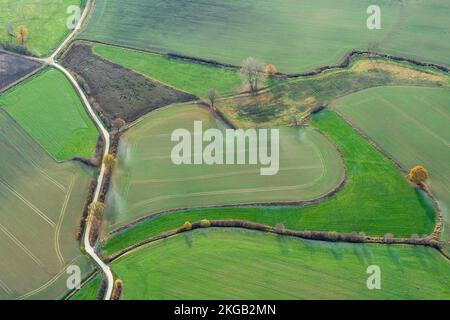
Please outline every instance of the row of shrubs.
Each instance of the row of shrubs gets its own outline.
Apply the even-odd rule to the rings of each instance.
[[[292,230],[286,229],[282,223],[278,224],[274,227],[264,225],[247,221],[239,220],[206,220],[206,219],[199,222],[185,222],[182,228],[182,231],[187,231],[198,228],[219,227],[227,227],[242,228],[269,232],[283,235],[300,237],[305,239],[338,242],[367,243],[378,243],[391,244],[400,243],[418,245],[425,245],[437,248],[441,247],[442,243],[435,239],[425,236],[420,237],[419,235],[415,234],[408,238],[395,238],[393,234],[388,233],[381,237],[372,237],[368,236],[363,232],[339,233],[335,231],[310,231],[306,230],[302,231]]]
[[[441,249],[442,243],[437,240],[427,236],[421,237],[417,235],[413,235],[409,238],[395,238],[393,234],[388,233],[383,237],[371,237],[362,232],[340,233],[333,231],[310,231],[306,230],[300,231],[286,229],[282,223],[278,224],[274,227],[264,225],[248,221],[240,220],[209,220],[205,219],[197,222],[186,221],[180,228],[168,231],[135,244],[116,253],[105,258],[104,261],[108,263],[118,258],[129,251],[139,248],[143,245],[170,237],[180,233],[202,228],[208,228],[212,227],[223,228],[240,228],[273,233],[288,236],[293,236],[310,240],[337,242],[366,243],[399,244],[423,245]]]

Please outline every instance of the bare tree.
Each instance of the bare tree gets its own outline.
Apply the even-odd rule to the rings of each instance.
[[[265,65],[264,63],[252,57],[249,57],[243,61],[240,71],[244,79],[249,86],[251,91],[254,92],[258,89],[258,84],[259,80],[263,74]]]
[[[116,131],[117,134],[120,130],[122,128],[126,125],[126,121],[123,119],[119,117],[113,121],[112,126]]]

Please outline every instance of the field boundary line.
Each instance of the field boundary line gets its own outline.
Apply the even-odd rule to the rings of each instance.
[[[59,236],[62,225],[68,204],[73,188],[76,178],[74,173],[73,175],[66,194],[61,208],[59,217],[54,236],[54,240],[55,250],[61,266],[64,264],[64,257],[63,257],[59,241]]]
[[[197,229],[222,228],[228,228],[243,229],[263,232],[277,234],[283,236],[288,236],[295,237],[311,241],[321,241],[341,243],[359,243],[370,244],[393,245],[405,245],[430,247],[442,252],[442,250],[435,244],[431,242],[414,242],[410,239],[404,238],[392,238],[389,243],[385,241],[383,237],[361,236],[355,236],[351,234],[343,233],[336,233],[337,238],[331,238],[330,232],[314,231],[304,230],[306,231],[300,231],[288,229],[281,229],[262,224],[240,220],[208,220],[209,226],[197,221],[192,223],[192,227],[189,229],[182,227],[168,231],[152,237],[148,238],[108,256],[104,257],[105,263],[110,263],[125,255],[132,253],[149,244],[155,242]],[[444,254],[443,256],[449,260],[450,258]]]
[[[259,173],[261,169],[256,169],[250,170],[246,170],[239,172],[235,171],[235,172],[219,174],[204,175],[196,176],[188,178],[177,178],[159,179],[155,179],[135,180],[131,182],[132,186],[134,184],[161,183],[170,182],[183,182],[195,180],[200,180],[204,179],[215,178],[228,177],[237,175],[246,174]],[[307,170],[308,169],[323,169],[323,166],[292,166],[290,167],[280,168],[279,171]]]
[[[12,295],[13,295],[13,291],[7,286],[5,282],[3,282],[0,278],[0,288],[2,288],[7,294]]]
[[[269,207],[273,206],[284,207],[305,207],[319,203],[332,197],[340,191],[347,185],[348,179],[348,173],[346,169],[344,172],[343,178],[337,186],[327,193],[320,197],[309,200],[295,201],[282,201],[245,203],[207,206],[195,207],[189,207],[175,208],[152,213],[134,220],[109,232],[109,236],[103,241],[107,241],[112,236],[122,232],[138,224],[157,217],[182,211],[195,210],[218,208],[254,207]]]
[[[96,269],[88,276],[85,279],[81,284],[79,289],[75,289],[68,293],[64,298],[64,300],[69,300],[74,296],[85,286],[96,276],[98,275],[100,271],[97,269]]]
[[[66,272],[66,268],[62,268],[55,276],[42,285],[42,286],[31,291],[22,295],[15,300],[23,300],[29,297],[38,293],[43,290],[44,290],[58,280],[59,277]],[[71,260],[67,266],[75,261],[81,257],[83,256],[81,255],[80,255]]]
[[[47,216],[39,209],[36,207],[17,191],[5,181],[4,180],[0,178],[0,184],[4,185],[6,188],[18,198],[27,206],[38,215],[53,228],[55,228],[56,224]]]
[[[23,55],[18,55],[30,60],[37,61],[49,66],[53,67],[62,72],[69,81],[71,82],[88,113],[93,120],[103,136],[105,145],[103,157],[109,153],[110,145],[110,137],[108,132],[90,104],[89,101],[78,83],[69,71],[55,61],[55,59],[65,46],[69,44],[75,34],[79,32],[88,13],[91,6],[91,0],[86,0],[85,7],[81,16],[76,26],[65,39],[48,58],[39,58]],[[89,237],[92,225],[92,221],[89,221],[84,230],[84,239],[83,243],[86,252],[102,270],[106,277],[108,282],[106,293],[104,299],[109,300],[112,294],[114,278],[110,269],[97,255],[94,248],[90,245]],[[101,192],[106,171],[106,167],[104,163],[102,163],[97,180],[97,186],[96,186],[93,198],[93,202],[98,201]]]
[[[432,130],[415,119],[405,112],[399,108],[398,108],[391,102],[382,97],[378,98],[384,102],[393,110],[397,112],[414,123],[420,128],[422,129],[430,135],[432,136],[448,147],[450,147],[450,143],[436,133]]]
[[[39,73],[46,68],[46,65],[45,64],[41,64],[40,66],[23,76],[10,84],[0,89],[0,95],[7,92],[8,91],[34,75]],[[0,52],[3,52],[7,54],[11,54],[11,53],[6,51],[0,50]],[[20,56],[20,57],[24,58],[21,56]]]
[[[285,76],[289,78],[298,78],[321,74],[328,71],[345,68],[349,66],[350,62],[355,59],[355,56],[362,56],[383,58],[398,62],[406,62],[419,67],[430,67],[446,73],[450,73],[450,68],[445,65],[416,59],[407,56],[390,54],[369,50],[351,49],[340,58],[336,64],[319,66],[303,72],[297,73],[286,73],[278,72],[277,75],[281,76]],[[123,49],[131,50],[143,53],[159,55],[159,56],[186,61],[193,63],[209,65],[214,67],[231,69],[234,70],[238,70],[242,67],[232,64],[223,63],[212,59],[208,59],[194,56],[190,56],[168,51],[147,49],[124,45],[110,43],[99,40],[87,39],[82,36],[77,39],[77,41],[81,41],[90,42]]]
[[[23,250],[26,255],[30,258],[37,264],[41,267],[44,267],[43,263],[27,248],[24,244],[11,233],[1,224],[0,225],[0,230],[18,246]]]
[[[356,125],[346,116],[336,108],[332,107],[333,111],[335,112],[349,125],[363,138],[372,146],[382,154],[395,165],[398,170],[405,175],[409,172],[389,153],[375,142],[366,132]],[[418,186],[418,187],[427,194],[427,195],[432,201],[435,213],[435,220],[436,218],[434,229],[430,236],[437,239],[441,239],[443,227],[443,219],[442,210],[439,202],[430,189],[426,184],[422,184]],[[450,260],[450,255],[448,255],[442,250],[439,251]]]
[[[106,58],[95,52],[94,48],[92,48],[92,42],[84,40],[80,40],[76,39],[71,45],[72,45],[77,42],[84,42],[90,45],[92,53],[96,55],[102,59],[110,62],[120,66],[133,72],[139,74],[144,77],[150,80],[158,83],[162,85],[187,94],[195,96],[198,100],[201,97],[196,96],[194,93],[188,92],[182,89],[168,83],[161,80],[159,80],[141,72],[118,63]],[[136,51],[134,50],[127,48],[123,48],[126,50],[131,51]],[[111,46],[105,44],[98,43],[98,45],[100,45]]]

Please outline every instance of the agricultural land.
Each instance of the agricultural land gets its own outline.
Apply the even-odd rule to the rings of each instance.
[[[0,300],[25,299],[122,300],[269,299],[403,300],[450,299],[450,4],[447,0],[339,0],[242,0],[236,1],[214,0],[2,0],[0,6],[0,273]],[[369,272],[379,266],[381,285],[370,287]],[[245,133],[240,147],[230,133]],[[273,164],[277,169],[273,176],[261,173]],[[266,145],[250,136],[260,138],[265,131],[269,137]],[[181,136],[188,140],[180,152]]]

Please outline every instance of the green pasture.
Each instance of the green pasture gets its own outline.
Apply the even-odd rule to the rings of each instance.
[[[97,275],[93,278],[87,283],[74,295],[69,299],[71,300],[96,300],[97,298],[98,291],[101,283],[102,277],[99,275]]]
[[[333,107],[346,116],[373,139],[380,146],[403,165],[407,169],[411,168],[416,165],[423,165],[429,172],[430,178],[428,183],[440,202],[445,221],[444,230],[444,241],[450,240],[450,131],[449,123],[450,119],[450,89],[399,87],[381,87],[363,91],[340,99],[333,103]]]
[[[216,208],[183,210],[151,218],[113,236],[108,240],[103,249],[105,255],[111,254],[138,242],[166,231],[178,228],[186,221],[199,221],[203,219],[217,220],[224,219],[242,219],[273,226],[282,222],[288,229],[347,232],[365,232],[366,234],[382,236],[388,232],[400,237],[408,237],[414,234],[428,234],[433,231],[435,216],[431,201],[425,194],[411,186],[393,164],[359,135],[334,112],[326,111],[315,116],[312,120],[312,124],[333,141],[342,152],[348,173],[348,181],[344,188],[333,197],[318,204],[302,207],[254,207]]]
[[[76,238],[90,180],[92,176],[91,171],[76,163],[56,163],[5,111],[0,109],[0,165],[0,249],[2,256],[0,283],[0,299],[28,298],[35,299],[51,299],[61,297],[67,292],[66,282],[66,266],[74,264],[80,266],[83,274],[89,272],[91,267],[80,251]]]
[[[143,1],[97,0],[93,15],[81,38],[162,52],[174,52],[239,65],[246,58],[251,56],[276,65],[280,71],[292,73],[308,70],[319,66],[337,63],[350,49],[369,49],[449,65],[450,33],[446,32],[450,27],[450,4],[443,0],[413,0],[401,1],[381,0],[376,3],[381,9],[381,30],[371,30],[367,29],[367,8],[375,3],[369,0],[341,0],[337,6],[334,0],[309,0],[295,1],[273,0],[250,0],[236,1],[214,0],[210,1],[154,0]]]
[[[178,143],[171,141],[171,134],[176,129],[184,128],[193,133],[194,121],[202,121],[204,131],[210,128],[217,128],[224,131],[224,124],[213,116],[209,109],[195,105],[179,105],[155,111],[121,136],[118,157],[118,162],[113,174],[111,187],[107,197],[105,216],[109,230],[148,214],[170,209],[198,207],[202,206],[281,201],[298,201],[315,199],[330,191],[342,181],[344,174],[342,161],[334,146],[313,128],[280,128],[280,162],[278,174],[273,175],[260,175],[260,168],[267,165],[226,165],[209,165],[205,164],[187,165],[175,165],[171,159],[172,148]],[[210,144],[205,142],[204,147]]]
[[[28,39],[25,46],[33,53],[39,56],[47,56],[62,43],[64,39],[70,31],[67,26],[67,21],[72,14],[67,12],[69,7],[74,5],[79,7],[84,5],[85,0],[2,0],[0,14],[0,42],[7,42],[15,44],[20,44],[15,40],[8,36],[6,30],[5,25],[10,21],[16,33],[20,25],[26,26],[29,32]]]
[[[90,159],[97,143],[98,131],[94,124],[88,115],[75,90],[69,81],[64,75],[55,69],[50,69],[29,79],[0,97],[0,107],[4,108],[27,132],[57,160],[69,160],[76,156]]]
[[[221,94],[231,94],[239,91],[242,81],[238,72],[227,69],[175,59],[171,59],[164,56],[132,50],[96,44],[93,48],[94,52],[104,58],[118,64],[182,90],[195,95],[200,98],[204,97],[206,92],[210,89],[215,89]]]
[[[262,233],[237,230],[209,229],[183,234],[161,241],[147,245],[114,261],[111,265],[113,272],[124,281],[123,299],[386,299],[447,299],[450,294],[450,273],[449,262],[434,249],[423,247],[333,243],[308,241]],[[366,283],[368,278],[367,267],[377,265],[381,271],[381,290],[368,290]]]

